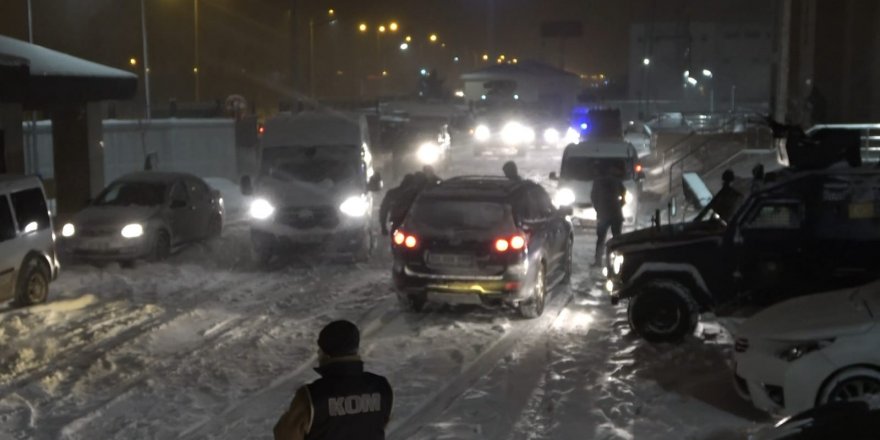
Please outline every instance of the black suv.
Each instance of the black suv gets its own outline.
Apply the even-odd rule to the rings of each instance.
[[[543,313],[546,293],[555,285],[569,280],[571,273],[573,234],[568,209],[555,209],[545,189],[532,181],[513,181],[503,178],[475,176],[454,178],[425,190],[416,201],[400,228],[393,233],[392,242],[394,261],[392,273],[400,302],[408,309],[419,311],[427,301],[515,306],[524,317],[535,318]]]
[[[607,288],[614,304],[621,299],[629,299],[628,315],[631,329],[651,342],[676,341],[693,332],[700,312],[711,311],[723,315],[764,306],[795,296],[856,285],[875,279],[880,268],[880,170],[864,168],[830,169],[798,172],[784,171],[746,196],[722,189],[715,199],[733,195],[732,199],[708,206],[724,207],[727,212],[712,212],[707,208],[691,223],[660,226],[623,235],[608,242]]]

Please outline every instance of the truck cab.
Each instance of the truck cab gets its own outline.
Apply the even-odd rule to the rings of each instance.
[[[294,248],[308,248],[324,254],[350,256],[357,260],[367,260],[374,246],[374,235],[371,228],[373,221],[373,193],[381,189],[381,177],[373,170],[372,156],[368,146],[368,134],[365,121],[334,112],[305,112],[296,114],[283,114],[266,121],[261,146],[259,174],[253,178],[246,176],[242,178],[242,192],[253,197],[249,210],[252,242],[255,256],[259,262],[266,263],[275,255]]]

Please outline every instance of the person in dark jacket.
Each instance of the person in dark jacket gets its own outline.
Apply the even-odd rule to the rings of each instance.
[[[516,181],[523,181],[522,177],[518,174],[518,167],[514,161],[508,161],[503,164],[502,169],[503,173],[509,180]]]
[[[625,202],[626,189],[622,180],[623,170],[616,167],[597,170],[598,178],[594,180],[591,192],[591,200],[597,216],[597,238],[595,254],[594,267],[601,267],[604,253],[604,245],[609,228],[614,238],[620,235],[624,218],[622,208]]]
[[[392,223],[392,230],[397,228],[401,224],[407,213],[409,208],[407,201],[415,198],[411,196],[417,189],[416,176],[413,174],[406,174],[399,186],[389,190],[383,199],[380,206],[379,219],[381,231],[383,235],[388,235],[388,223]]]
[[[289,408],[281,417],[274,428],[274,439],[279,440],[384,440],[386,427],[390,419],[393,403],[393,390],[385,377],[364,371],[364,365],[358,354],[360,335],[356,325],[347,320],[333,321],[321,331],[318,338],[319,354],[319,366],[316,370],[322,378],[298,389]]]
[[[442,179],[436,173],[435,169],[429,165],[425,165],[422,170],[426,178],[428,185],[437,185],[442,183]]]

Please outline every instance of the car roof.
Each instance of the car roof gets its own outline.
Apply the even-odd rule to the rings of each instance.
[[[616,141],[612,142],[606,141],[590,141],[570,145],[564,150],[564,157],[598,157],[621,158],[625,158],[633,156],[635,152],[634,147],[629,142],[623,141]]]
[[[202,180],[194,175],[188,173],[176,172],[154,171],[143,171],[126,174],[120,177],[115,181],[128,182],[138,182],[161,183],[168,183],[185,178]]]
[[[23,189],[42,188],[42,183],[39,177],[35,176],[30,176],[7,174],[0,174],[0,192],[18,191]]]
[[[428,188],[423,192],[423,196],[430,197],[484,198],[497,199],[505,199],[509,197],[520,189],[536,183],[526,180],[515,181],[502,176],[459,176],[445,180],[439,184]]]

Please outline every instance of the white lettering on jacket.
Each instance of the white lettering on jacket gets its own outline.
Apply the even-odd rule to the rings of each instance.
[[[332,417],[338,416],[353,415],[364,413],[379,412],[381,409],[381,396],[378,392],[372,394],[352,395],[352,396],[328,398],[329,408],[329,415]]]

